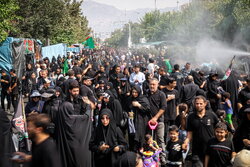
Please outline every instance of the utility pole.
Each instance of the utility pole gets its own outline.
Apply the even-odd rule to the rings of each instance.
[[[156,0],[155,1],[155,12],[157,10],[156,1]]]
[[[179,0],[177,0],[177,11],[179,11]]]
[[[129,31],[128,44],[128,48],[131,48],[132,46],[131,33],[131,26],[129,21],[128,23],[129,27]]]

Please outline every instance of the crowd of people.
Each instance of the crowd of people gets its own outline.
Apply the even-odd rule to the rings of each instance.
[[[1,74],[1,113],[8,113],[10,115],[14,115],[17,108],[19,94],[29,98],[24,110],[27,118],[29,138],[32,142],[32,153],[17,152],[13,154],[20,156],[13,161],[20,163],[29,164],[33,167],[106,167],[126,166],[131,167],[147,165],[146,160],[153,156],[151,164],[172,167],[178,167],[189,166],[188,161],[195,167],[227,167],[232,166],[235,155],[242,150],[250,148],[250,78],[241,76],[233,70],[227,79],[222,80],[216,71],[204,71],[198,67],[194,67],[188,62],[182,67],[177,63],[170,68],[166,63],[163,55],[157,56],[149,54],[132,53],[128,51],[103,48],[104,49],[84,50],[81,54],[53,57],[51,61],[47,58],[34,63],[28,62],[22,77],[18,77],[14,69],[10,70],[9,74],[2,69]],[[7,107],[4,106],[7,99]],[[10,110],[12,105],[14,110]],[[11,127],[6,129],[11,131]]]

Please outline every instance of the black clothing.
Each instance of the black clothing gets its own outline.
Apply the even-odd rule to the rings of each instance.
[[[0,166],[3,167],[9,167],[20,166],[17,164],[13,163],[10,159],[11,154],[14,152],[15,152],[14,145],[12,140],[11,129],[12,127],[10,121],[7,116],[7,113],[1,109],[0,110],[0,144],[1,142],[0,149]]]
[[[43,108],[42,113],[48,114],[50,117],[52,122],[55,123],[56,117],[59,110],[59,108],[62,104],[63,103],[62,99],[58,98],[54,96],[53,95],[52,99],[49,100],[45,102]]]
[[[10,86],[10,80],[11,82],[10,77],[9,75],[4,75],[6,76],[1,76],[1,80],[9,81],[7,82],[9,83],[1,82],[2,91],[1,89],[1,105],[3,110],[5,110],[4,102],[5,98],[7,98],[8,106],[7,104],[7,109],[10,109],[10,104],[11,106],[10,99],[10,93],[9,95],[8,90]]]
[[[17,95],[19,90],[19,81],[17,77],[18,76],[12,76],[11,78],[10,85],[11,89],[15,83],[16,85],[12,90],[11,94],[13,95]]]
[[[116,160],[115,165],[115,167],[135,167],[136,165],[136,157],[137,157],[136,153],[128,151],[126,152],[120,156],[120,158]]]
[[[135,151],[137,151],[142,147],[144,142],[145,142],[145,137],[147,124],[149,120],[150,106],[148,99],[144,96],[142,95],[140,87],[137,85],[133,87],[132,90],[135,89],[138,93],[138,97],[134,98],[133,96],[130,97],[129,102],[129,109],[131,109],[127,112],[134,112],[134,122],[136,134],[135,132],[134,137],[132,142],[134,145],[135,141],[138,145],[135,145]],[[133,101],[136,101],[140,103],[141,104],[141,108],[131,106]]]
[[[246,87],[242,89],[239,93],[238,99],[239,97],[238,101],[239,100],[238,102],[242,104],[244,107],[247,103],[248,98],[249,100],[250,94],[250,89],[247,85]]]
[[[115,89],[119,88],[117,87],[120,86],[120,81],[119,83],[118,79],[123,77],[120,77],[124,74],[121,73],[117,74],[115,73],[111,75],[109,80],[113,85],[114,89]]]
[[[55,72],[58,68],[59,67],[57,63],[56,62],[52,62],[50,65],[51,72]]]
[[[37,145],[33,144],[32,147],[32,156],[31,167],[61,167],[61,162],[59,156],[59,154],[57,150],[56,145],[52,139],[50,138],[47,139],[41,143]]]
[[[237,117],[239,122],[243,122],[241,121],[244,120],[246,117],[246,112],[244,112],[245,109],[250,108],[250,104],[245,104],[247,105],[243,105],[243,108],[242,106],[237,114]]]
[[[168,152],[168,161],[173,162],[182,162],[182,147],[183,141],[179,139],[178,141],[174,142],[173,143],[170,139],[167,144],[166,149]]]
[[[145,80],[142,85],[143,94],[146,95],[147,93],[148,91],[149,93],[149,81],[147,80]]]
[[[118,91],[119,95],[119,99],[121,103],[123,110],[127,110],[125,109],[128,107],[126,103],[128,101],[129,95],[126,95],[131,92],[131,87],[128,81],[126,81],[125,85],[124,85],[121,84],[120,88],[121,92]]]
[[[11,102],[10,104],[11,100],[10,102],[10,95],[11,94],[7,93],[8,92],[2,89],[1,96],[1,105],[3,110],[5,110],[5,108],[4,101],[6,97],[7,99],[7,109],[10,109]]]
[[[62,162],[62,167],[74,167],[78,166],[85,167],[91,167],[91,153],[88,146],[91,135],[92,124],[91,119],[91,111],[90,106],[83,102],[82,98],[78,97],[73,100],[67,99],[61,106],[57,115],[55,127],[55,135],[57,146],[58,147]]]
[[[83,70],[79,67],[77,66],[73,66],[72,70],[73,70],[75,75],[78,74],[82,74]]]
[[[232,104],[232,106],[233,110],[236,114],[238,110],[237,109],[238,95],[239,83],[236,77],[235,76],[234,72],[231,72],[230,76],[226,79],[227,80],[222,81],[221,85],[222,87],[225,91],[230,93],[230,100]]]
[[[216,115],[211,111],[209,111],[207,110],[205,114],[202,118],[199,117],[196,112],[192,113],[188,116],[187,125],[187,131],[191,131],[193,135],[192,139],[192,151],[193,155],[198,155],[202,161],[203,159],[204,161],[206,147],[208,140],[214,136],[214,128],[215,126],[218,122],[219,121]]]
[[[236,130],[236,132],[235,132],[233,140],[236,152],[238,152],[242,150],[242,149],[246,147],[245,146],[243,142],[243,139],[247,139],[250,140],[250,120],[246,120],[248,119],[246,117],[241,123]],[[249,146],[248,149],[250,149]]]
[[[108,74],[105,72],[97,71],[95,75],[95,77],[98,76],[97,79],[97,81],[103,80],[105,83],[106,85],[108,81]]]
[[[218,108],[219,102],[219,98],[218,100],[217,94],[219,94],[219,92],[217,88],[221,85],[220,84],[217,80],[212,80],[210,77],[209,80],[207,82],[207,97],[211,104],[211,106],[214,112],[216,112]]]
[[[28,102],[25,107],[25,111],[26,115],[27,115],[33,111],[36,112],[41,113],[43,109],[44,103],[45,102],[40,100],[37,102],[35,102],[32,100]]]
[[[14,111],[16,111],[17,103],[19,102],[17,102],[19,90],[20,83],[19,85],[19,78],[18,80],[17,76],[11,76],[10,88],[12,88],[16,83],[16,85],[12,90],[10,94],[10,98],[14,109]]]
[[[120,101],[116,99],[114,99],[110,97],[109,100],[109,102],[108,103],[104,103],[102,106],[102,109],[107,108],[111,110],[113,115],[113,117],[115,121],[117,126],[121,126],[121,122],[123,118],[123,111]]]
[[[114,88],[112,83],[110,82],[108,82],[107,86],[111,87],[104,92],[108,93],[111,97],[111,98],[118,99],[118,95],[116,90]]]
[[[150,105],[151,117],[154,117],[159,111],[161,109],[165,111],[167,106],[166,97],[164,93],[162,91],[158,90],[153,94],[150,92],[148,94],[148,98]],[[159,119],[158,121],[161,122],[165,121],[164,120],[164,114],[162,114],[162,115]]]
[[[232,165],[230,162],[230,161],[232,157],[232,152],[235,152],[234,147],[232,141],[228,140],[226,140],[222,142],[219,141],[215,138],[213,138],[209,140],[207,146],[206,155],[209,155],[209,160],[208,167],[231,167]]]
[[[169,76],[165,75],[161,75],[163,76],[160,76],[160,80],[159,85],[163,85],[164,86],[168,84],[168,82],[169,78],[168,80]]]
[[[89,100],[94,103],[96,102],[96,99],[93,92],[88,86],[84,85],[83,84],[80,88],[80,95],[82,96],[84,96],[88,97]]]
[[[180,95],[181,102],[185,103],[190,107],[197,93],[197,92],[199,89],[198,85],[197,85],[193,83],[189,83],[189,84],[184,85],[181,90]]]
[[[166,88],[165,87],[162,91],[165,93],[166,97],[166,98],[170,95],[174,95],[175,97],[176,98],[169,101],[167,101],[167,107],[164,114],[164,122],[168,122],[170,120],[175,120],[176,118],[176,107],[178,103],[178,91],[174,89],[172,90],[170,90]]]
[[[70,78],[68,79],[63,82],[62,89],[63,92],[66,96],[67,98],[69,95],[69,89],[70,83],[74,82],[78,82],[74,79],[72,78]]]
[[[114,120],[112,112],[108,109],[102,109],[100,116],[101,119],[103,115],[107,115],[108,116],[110,120],[109,125],[105,127],[100,120],[97,127],[92,135],[91,139],[89,143],[89,149],[94,153],[94,157],[95,167],[110,167],[114,166],[114,161],[126,150],[127,146],[126,140],[124,138],[122,132],[119,127],[116,126],[116,122]],[[98,148],[103,144],[109,145],[109,148],[103,151],[102,151]],[[117,146],[119,146],[120,150],[119,152],[114,152],[113,149]]]
[[[174,72],[170,74],[170,77],[176,78],[175,79],[177,83],[176,88],[174,89],[178,90],[179,94],[180,93],[182,85],[183,85],[184,81],[184,77],[182,73],[180,72]]]
[[[11,79],[9,75],[4,75],[6,76],[1,76],[1,80],[2,80],[8,81],[8,83],[4,82],[1,82],[2,92],[7,92],[8,88],[10,87],[10,83]]]
[[[202,76],[197,72],[195,71],[191,71],[191,75],[193,76],[194,82],[195,84],[199,86],[199,89],[200,87],[206,79],[204,79],[206,78]]]
[[[89,78],[94,78],[96,72],[92,69],[89,69],[86,73],[85,75],[91,77]]]

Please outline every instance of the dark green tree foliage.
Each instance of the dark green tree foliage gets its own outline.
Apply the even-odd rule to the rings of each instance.
[[[19,22],[18,26],[20,30],[18,34],[15,34],[16,37],[20,37],[31,38],[40,39],[43,41],[47,40],[45,39],[53,38],[56,28],[59,24],[60,23],[62,18],[63,18],[63,3],[59,0],[49,0],[51,1],[45,0],[17,0],[20,7],[21,8],[17,11],[17,15],[22,17],[21,21]]]
[[[15,11],[19,8],[15,0],[1,0],[0,3],[0,42],[4,41],[8,35],[10,31],[16,31],[15,27],[13,26],[15,25],[17,20],[18,20],[18,16],[16,14],[15,16]]]
[[[60,23],[58,27],[57,25],[55,37],[52,40],[53,43],[60,42],[71,44],[75,43],[79,43],[85,41],[85,39],[89,34],[91,30],[88,26],[88,21],[85,16],[83,16],[81,12],[80,7],[83,2],[74,0],[75,1],[65,0],[64,5],[64,12],[63,10],[64,15],[61,22]]]
[[[22,18],[18,23],[16,28],[19,30],[18,33],[10,32],[10,35],[15,37],[32,38],[38,39],[42,40],[44,44],[49,44],[49,40],[53,44],[62,42],[65,43],[70,44],[84,41],[84,40],[88,35],[90,31],[86,17],[82,16],[80,5],[84,2],[73,0],[16,0],[20,8],[16,11],[16,15]]]

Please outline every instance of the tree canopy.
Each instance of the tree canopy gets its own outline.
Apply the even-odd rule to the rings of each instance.
[[[8,35],[10,31],[15,31],[15,26],[14,28],[15,22],[18,18],[16,14],[15,16],[15,10],[16,12],[19,8],[15,0],[1,0],[0,3],[0,42],[4,40],[5,40]]]
[[[82,15],[81,9],[81,5],[84,1],[70,0],[49,0],[51,1],[43,0],[5,0],[0,3],[0,10],[6,11],[5,22],[1,22],[0,27],[1,31],[5,30],[5,36],[0,40],[4,40],[8,35],[11,36],[21,38],[33,38],[42,40],[46,44],[53,43],[51,44],[63,42],[70,44],[79,42],[83,42],[84,40],[89,34],[91,30],[88,26],[88,22],[85,16]],[[1,24],[8,28],[2,28]],[[15,24],[10,24],[15,20]],[[1,11],[0,18],[3,14]],[[5,5],[2,3],[6,1]]]

